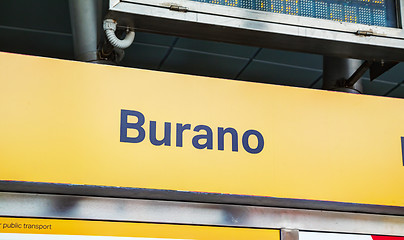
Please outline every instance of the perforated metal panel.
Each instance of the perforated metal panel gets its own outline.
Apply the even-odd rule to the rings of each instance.
[[[397,27],[395,5],[395,0],[191,0],[194,1],[243,8],[278,13],[308,17],[324,19],[342,22],[358,23],[363,24],[387,27]]]

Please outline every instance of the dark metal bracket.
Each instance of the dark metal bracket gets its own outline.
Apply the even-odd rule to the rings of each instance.
[[[362,64],[345,82],[344,87],[348,87],[349,88],[353,87],[353,86],[365,73],[371,66],[373,62],[367,60],[362,63]]]
[[[370,79],[371,81],[375,79],[398,64],[400,62],[385,62],[382,61],[378,62],[373,62],[372,66],[370,68]]]
[[[362,64],[348,79],[344,81],[343,86],[344,87],[351,88],[366,72],[369,68],[370,74],[370,80],[372,81],[399,63],[397,62],[391,62],[377,61],[379,62],[369,60],[365,60]]]

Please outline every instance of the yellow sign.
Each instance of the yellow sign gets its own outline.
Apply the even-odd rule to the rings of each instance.
[[[0,180],[64,183],[221,193],[385,205],[404,206],[404,169],[401,150],[401,138],[404,134],[404,100],[235,81],[134,69],[0,53],[0,165]]]
[[[189,239],[200,240],[218,240],[223,239],[246,240],[260,240],[264,239],[273,240],[280,240],[280,230],[256,229],[221,227],[195,226],[162,224],[135,223],[121,222],[92,221],[76,220],[37,219],[25,218],[0,218],[0,239],[9,240],[33,240],[37,239],[46,240],[139,240]]]

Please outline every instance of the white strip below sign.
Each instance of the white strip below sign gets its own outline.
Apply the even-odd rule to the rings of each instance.
[[[351,234],[328,233],[311,232],[299,232],[299,240],[404,240],[404,237],[390,236],[367,235]]]

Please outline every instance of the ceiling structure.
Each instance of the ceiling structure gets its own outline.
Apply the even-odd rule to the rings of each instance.
[[[322,82],[322,55],[317,55],[277,50],[177,37],[151,33],[137,32],[134,43],[125,51],[125,57],[121,64],[122,66],[163,71],[248,81],[282,85],[320,89]],[[26,0],[13,0],[11,1],[0,1],[0,51],[74,60],[73,42],[68,0],[42,0],[38,1]],[[374,81],[370,81],[367,74],[362,80],[365,94],[391,97],[404,98],[404,63],[400,63]]]

